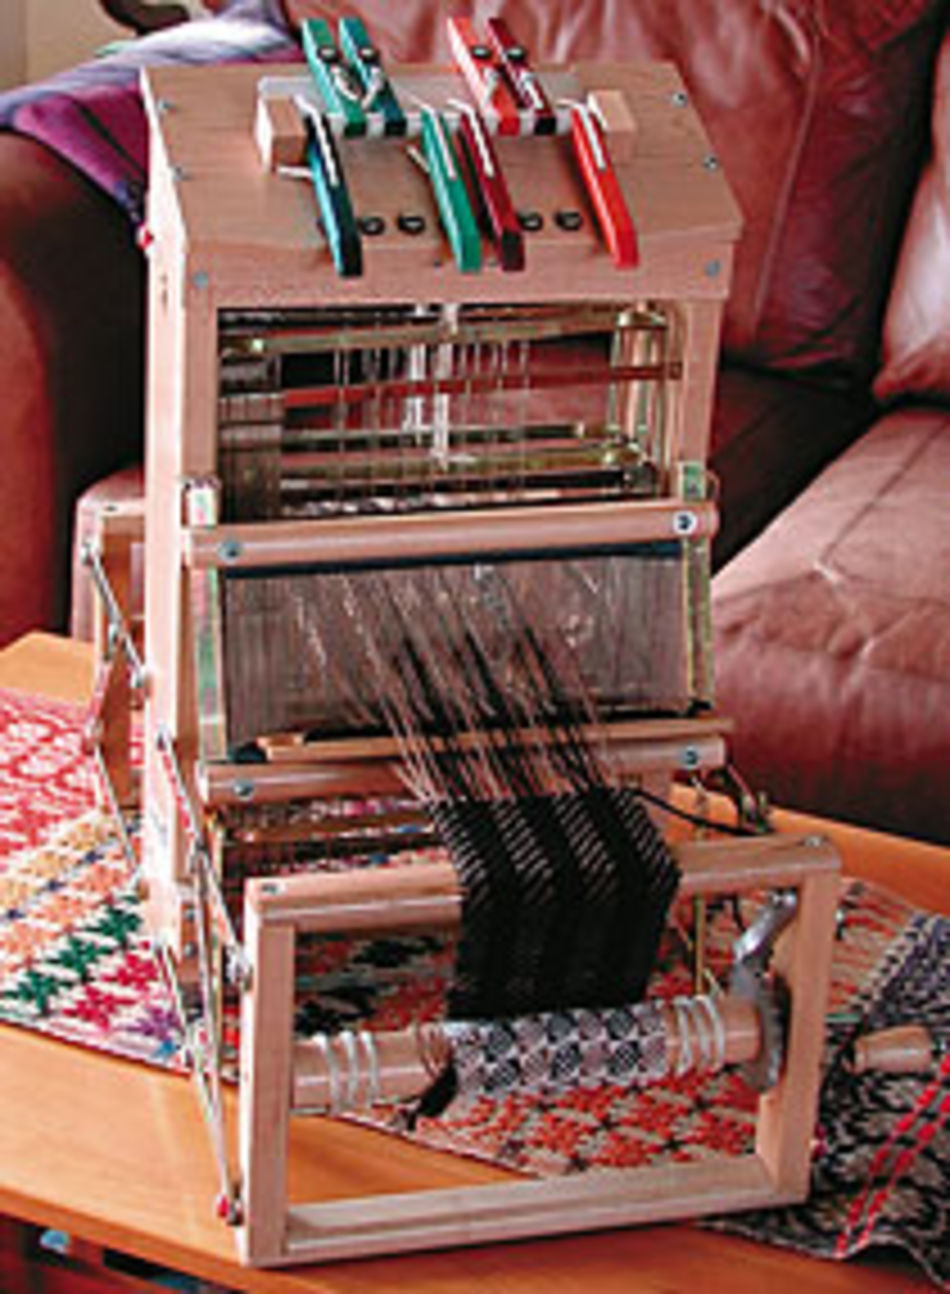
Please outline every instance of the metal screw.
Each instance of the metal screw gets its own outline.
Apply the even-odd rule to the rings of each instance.
[[[708,171],[714,172],[719,170],[720,164],[718,157],[714,154],[707,154],[703,160],[703,167]]]
[[[706,263],[704,267],[704,274],[708,277],[713,278],[718,277],[721,271],[721,263],[717,258]]]
[[[204,271],[196,271],[192,276],[192,283],[195,288],[200,289],[204,289],[208,287],[210,280],[209,274]]]
[[[236,798],[242,801],[247,801],[253,799],[255,792],[255,787],[253,782],[248,780],[239,780],[233,783],[233,792]]]
[[[218,544],[218,555],[221,561],[226,562],[232,562],[237,560],[241,557],[243,550],[243,546],[240,541],[232,539],[227,539]]]
[[[173,110],[174,106],[173,102],[165,98],[159,98],[156,102],[156,111],[159,115],[163,115]]]
[[[688,535],[692,533],[697,529],[698,523],[698,518],[694,512],[686,510],[681,510],[674,515],[672,524],[674,532],[679,535]]]
[[[671,96],[671,103],[676,107],[686,107],[689,102],[688,94],[682,90],[676,90]]]
[[[687,770],[693,770],[699,767],[700,761],[700,755],[698,749],[694,746],[686,746],[681,753],[681,763],[683,768]]]
[[[182,167],[178,165],[173,165],[170,172],[172,180],[175,182],[180,182],[186,180],[188,177],[186,170]]]

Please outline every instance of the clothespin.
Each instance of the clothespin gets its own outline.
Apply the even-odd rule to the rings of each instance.
[[[367,131],[366,118],[362,104],[363,90],[355,75],[344,60],[328,23],[321,19],[310,19],[303,22],[301,28],[303,50],[312,74],[322,97],[326,113],[341,120],[343,124],[342,133],[347,136],[365,135]]]
[[[616,265],[621,268],[633,268],[639,263],[639,251],[634,224],[610,157],[605,133],[595,115],[587,105],[573,102],[567,105],[570,109],[571,139],[579,168],[603,234]]]
[[[479,193],[501,268],[506,271],[523,270],[525,262],[524,238],[496,152],[484,121],[473,105],[451,99],[448,104],[459,111],[459,130],[473,179]]]
[[[307,131],[307,159],[322,218],[324,231],[337,272],[344,277],[359,277],[362,273],[362,244],[337,147],[326,114],[316,111],[306,100],[298,99],[297,103]]]
[[[513,136],[522,133],[522,123],[516,98],[499,59],[490,45],[477,39],[471,19],[463,17],[448,17],[447,27],[453,58],[482,114],[490,120],[497,120],[498,134]]]
[[[341,48],[362,88],[363,94],[361,105],[365,114],[379,113],[383,121],[383,133],[390,136],[404,136],[407,132],[407,120],[396,96],[389,78],[383,69],[380,51],[373,45],[363,22],[357,17],[340,18],[338,30]]]
[[[555,133],[557,125],[556,116],[549,100],[530,62],[526,49],[515,40],[507,23],[502,17],[488,18],[486,25],[490,42],[510,84],[518,107],[532,123],[531,133],[545,135]]]

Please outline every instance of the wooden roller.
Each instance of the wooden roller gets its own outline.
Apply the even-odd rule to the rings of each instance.
[[[451,1059],[451,1041],[440,1023],[425,1023],[413,1028],[368,1034],[347,1032],[299,1041],[294,1047],[292,1108],[296,1114],[306,1111],[340,1111],[411,1100],[422,1095]],[[689,1009],[678,1012],[669,1003],[664,1006],[668,1072],[680,1074],[703,1068],[718,1069],[723,1064],[738,1064],[756,1059],[762,1040],[758,1014],[753,1003],[727,994],[716,1001],[716,1009],[722,1028],[721,1037],[715,1038],[711,1024],[702,1024],[705,1012]]]

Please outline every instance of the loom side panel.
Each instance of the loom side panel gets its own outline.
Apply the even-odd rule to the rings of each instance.
[[[163,727],[176,740],[187,781],[191,780],[197,746],[195,688],[189,605],[184,584],[182,486],[187,477],[211,474],[215,466],[216,354],[216,311],[207,282],[191,270],[179,220],[175,179],[160,150],[153,164],[149,220],[156,237],[150,264],[146,490],[146,658],[148,667],[144,735],[145,864],[149,888],[149,915],[153,931],[179,955],[185,945],[183,888],[187,877],[186,845],[174,801],[156,750],[156,733]]]
[[[709,456],[709,442],[724,302],[717,300],[694,300],[681,302],[683,341],[681,348],[683,367],[682,381],[673,388],[669,443],[672,462],[706,464]],[[728,282],[731,272],[731,252],[724,263],[720,255],[714,255],[707,263],[707,270],[715,269],[715,276],[722,275]]]
[[[840,892],[839,869],[805,878],[799,889],[799,908],[793,938],[787,938],[778,950],[776,961],[788,986],[792,1002],[783,1075],[777,1087],[762,1098],[755,1146],[782,1191],[799,1200],[807,1197],[819,1094],[825,1017],[827,1012],[836,915]]]
[[[250,907],[246,915],[245,940],[249,955],[251,983],[242,1001],[242,1057],[239,1138],[243,1196],[244,1221],[238,1234],[243,1261],[263,1265],[279,1259],[284,1251],[287,1192],[287,1147],[291,1091],[293,1008],[294,931],[291,925],[264,925]]]

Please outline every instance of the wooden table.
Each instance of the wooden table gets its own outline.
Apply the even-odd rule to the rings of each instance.
[[[212,1215],[217,1181],[194,1094],[186,1079],[48,1040],[24,1030],[0,1026],[0,1213],[53,1228],[241,1290],[341,1294],[394,1290],[466,1294],[474,1288],[516,1294],[588,1294],[592,1292],[675,1294],[728,1290],[730,1294],[784,1294],[803,1290],[873,1294],[928,1287],[912,1268],[893,1261],[819,1262],[770,1247],[678,1225],[271,1272],[249,1271],[236,1264],[231,1233]],[[309,1119],[291,1145],[291,1187],[313,1199],[331,1178],[342,1156],[368,1189],[386,1189],[395,1183],[459,1185],[501,1176],[493,1170],[338,1123]],[[781,824],[791,830],[825,831],[837,841],[849,872],[887,883],[923,906],[950,911],[950,860],[944,850],[782,813]],[[87,648],[64,640],[34,634],[0,653],[0,685],[67,699],[81,699],[89,689],[91,665]]]

